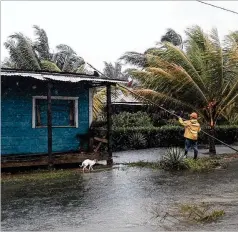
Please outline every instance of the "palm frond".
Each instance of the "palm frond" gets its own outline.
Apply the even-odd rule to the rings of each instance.
[[[104,108],[106,105],[106,100],[107,96],[106,95],[106,88],[98,88],[100,89],[96,89],[96,91],[94,95],[93,96],[93,118],[95,119],[102,113]],[[116,99],[120,94],[124,94],[122,95],[127,96],[130,94],[127,90],[127,89],[122,86],[118,85],[114,86],[112,86],[111,93],[111,95],[112,99]]]
[[[104,106],[105,106],[106,96],[106,88],[101,88],[103,89],[100,89],[94,94],[93,99],[93,116],[94,120],[97,119],[97,118],[103,110]]]
[[[192,110],[197,110],[201,116],[203,113],[194,105],[192,105],[183,101],[181,101],[177,99],[167,95],[163,93],[160,93],[156,91],[149,89],[137,89],[132,91],[135,94],[135,98],[141,101],[148,102],[146,101],[148,98],[149,102],[152,102],[158,105],[166,105],[166,107],[181,107]]]
[[[39,26],[35,25],[32,27],[35,29],[36,41],[34,44],[34,47],[38,54],[40,59],[43,60],[51,60],[52,56],[52,54],[50,52],[49,44],[47,35],[45,31],[46,30],[41,29]]]
[[[147,61],[145,56],[146,55],[141,53],[135,52],[126,52],[124,55],[119,58],[119,60],[123,61],[127,64],[129,64],[134,65],[138,67],[145,67],[147,63],[146,61]]]
[[[232,32],[225,36],[225,38],[224,43],[225,47],[229,47],[238,46],[238,31],[233,31],[235,32]]]
[[[204,92],[205,90],[205,84],[202,79],[201,77],[189,59],[185,53],[185,52],[170,43],[165,43],[165,47],[166,49],[165,51],[160,53],[160,58],[168,62],[176,64],[177,66],[181,66],[187,72],[190,79],[193,83],[197,85],[197,90],[198,88],[200,92]]]
[[[5,47],[9,50],[11,60],[15,62],[16,66],[22,69],[36,70],[40,70],[41,68],[37,57],[34,51],[32,41],[21,33],[16,33],[14,34],[9,36],[9,40],[5,43]]]
[[[16,64],[11,58],[7,57],[1,62],[1,67],[4,68],[18,68],[16,65]]]
[[[64,44],[61,44],[56,47],[57,48],[57,52],[54,54],[53,59],[53,60],[60,69],[64,72],[76,72],[79,67],[83,64],[85,63],[85,62],[82,57],[78,56],[74,50],[69,46]]]
[[[29,54],[21,48],[24,46],[19,45],[19,43],[15,40],[11,38],[6,42],[4,44],[6,48],[9,52],[10,56],[10,60],[12,61],[14,67],[21,69],[26,69],[37,70],[38,67],[34,68],[34,64],[35,63],[31,64],[31,60],[29,58]],[[28,55],[25,55],[26,54]]]
[[[238,124],[238,98],[236,102],[234,102],[228,106],[227,106],[225,110],[221,113],[224,118],[231,124]]]
[[[103,71],[104,75],[110,78],[115,79],[124,80],[126,79],[125,75],[123,75],[122,71],[122,67],[120,63],[119,62],[115,62],[114,66],[112,63],[104,62],[104,66],[105,66]]]
[[[73,54],[76,55],[76,52],[69,46],[65,44],[60,44],[56,46],[56,49],[60,52],[67,54],[71,54],[69,55]]]
[[[159,42],[168,42],[174,45],[175,46],[181,46],[183,42],[181,35],[176,32],[174,32],[176,31],[170,28],[168,28],[166,34],[161,37],[161,41]]]
[[[192,92],[194,96],[200,98],[204,105],[207,101],[206,96],[193,79],[186,71],[184,68],[173,63],[171,63],[160,58],[155,56],[148,57],[148,62],[151,67],[157,67],[155,68],[147,68],[146,71],[139,71],[133,72],[133,75],[143,83],[146,88],[151,88],[159,92],[167,92],[167,93],[178,97],[183,95],[186,99]]]
[[[42,60],[41,63],[41,69],[47,71],[61,72],[61,71],[57,66],[56,64],[50,61],[46,60]]]
[[[63,67],[63,71],[70,72],[76,72],[79,67],[83,64],[85,63],[83,59],[83,58],[80,57],[76,55],[73,55],[69,57],[65,60],[65,63]]]

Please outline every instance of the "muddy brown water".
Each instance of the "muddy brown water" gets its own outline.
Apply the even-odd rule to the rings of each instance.
[[[73,175],[66,177],[57,179],[19,182],[7,182],[2,185],[2,192],[1,205],[2,213],[1,221],[2,231],[90,231],[140,232],[168,230],[231,230],[235,231],[238,227],[238,163],[234,162],[229,166],[227,170],[217,170],[213,172],[196,174],[186,173],[172,173],[144,168],[133,168],[118,164],[113,169],[104,171]],[[201,202],[203,201],[212,203],[217,207],[225,210],[226,214],[223,218],[214,223],[202,224],[190,224],[182,223],[172,218],[167,217],[164,221],[160,221],[161,217],[167,212],[172,214],[174,206],[179,203],[188,203]],[[129,151],[128,156],[138,155],[138,151]],[[120,162],[120,153],[117,153],[115,159]],[[145,153],[142,157],[146,157]]]

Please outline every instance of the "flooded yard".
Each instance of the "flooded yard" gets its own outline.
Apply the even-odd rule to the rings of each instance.
[[[19,181],[7,181],[2,184],[2,231],[89,231],[145,232],[167,230],[237,230],[238,226],[238,163],[234,162],[225,170],[218,170],[208,173],[171,173],[160,170],[130,167],[120,164],[115,165],[113,169],[83,174],[71,169],[72,174],[59,178]],[[174,207],[179,203],[203,202],[211,203],[225,211],[226,215],[216,222],[211,224],[183,223],[175,218],[168,218],[163,221],[156,214],[162,216],[168,213],[173,214]],[[138,155],[137,150],[115,154],[115,163],[124,163],[124,158]],[[143,153],[141,159],[152,159],[153,155]],[[134,161],[139,159],[134,157]]]

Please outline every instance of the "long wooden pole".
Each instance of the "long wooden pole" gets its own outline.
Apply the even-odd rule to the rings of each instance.
[[[51,167],[53,166],[52,151],[52,115],[51,98],[51,93],[52,85],[49,81],[48,83],[47,100],[47,118],[48,134],[48,163],[49,167]]]
[[[111,97],[111,86],[109,83],[107,86],[107,129],[108,149],[108,154],[107,165],[111,165],[113,164],[112,153],[112,120],[111,116],[112,114]]]

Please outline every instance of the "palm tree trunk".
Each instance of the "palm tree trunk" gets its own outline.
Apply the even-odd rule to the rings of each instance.
[[[209,137],[209,153],[212,155],[216,155],[216,154],[215,139],[211,137]],[[209,134],[213,136],[214,138],[215,136],[215,127],[213,126],[211,126],[209,132]]]

